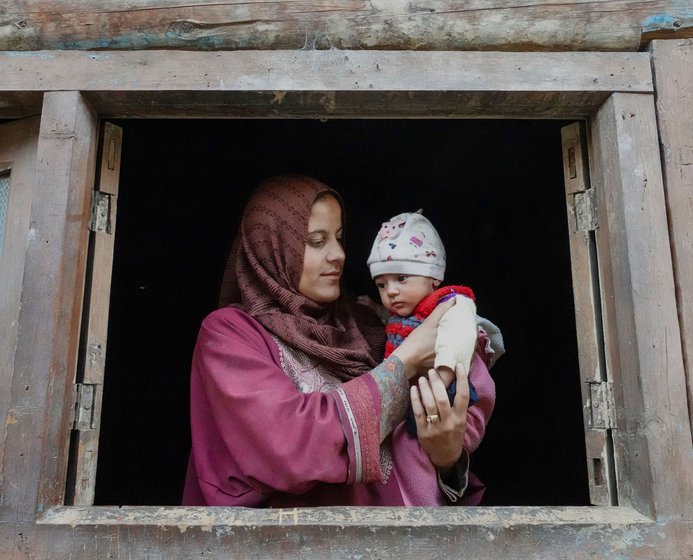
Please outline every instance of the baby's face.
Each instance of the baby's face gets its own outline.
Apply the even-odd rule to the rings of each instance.
[[[374,280],[379,291],[382,304],[392,313],[396,314],[403,317],[411,315],[415,307],[422,299],[435,291],[438,281],[430,277],[414,275],[394,274],[385,274],[377,276]]]

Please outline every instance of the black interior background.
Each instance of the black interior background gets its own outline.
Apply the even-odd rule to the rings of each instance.
[[[347,209],[347,284],[355,293],[377,296],[364,263],[380,223],[394,214],[423,208],[442,236],[448,255],[447,282],[469,284],[476,293],[479,313],[501,326],[508,352],[492,370],[497,390],[496,409],[480,449],[472,456],[472,468],[488,486],[484,505],[587,505],[588,495],[559,128],[568,123],[554,121],[375,120],[121,120],[124,138],[96,496],[96,504],[179,504],[190,444],[188,413],[189,367],[197,330],[203,317],[214,309],[219,282],[241,210],[250,190],[262,179],[275,173],[298,172],[319,178],[342,193]]]

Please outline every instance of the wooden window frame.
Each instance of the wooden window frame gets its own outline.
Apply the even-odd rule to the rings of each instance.
[[[24,485],[34,490],[13,494],[0,511],[0,521],[14,518],[10,542],[17,543],[17,534],[36,536],[34,555],[54,558],[66,552],[86,558],[155,550],[168,557],[235,551],[245,557],[261,545],[264,554],[343,556],[387,549],[390,556],[421,555],[433,549],[442,556],[498,557],[499,553],[526,558],[603,555],[605,550],[657,558],[677,558],[689,543],[691,484],[688,422],[685,386],[656,122],[649,53],[535,53],[332,51],[155,52],[1,52],[0,116],[17,117],[41,113],[37,184],[40,193],[31,214],[38,231],[27,248],[24,294],[31,297],[21,313],[15,372],[32,376],[31,399],[43,412],[28,416],[22,429],[41,441],[28,444]],[[87,245],[86,224],[95,168],[96,133],[100,119],[164,117],[232,118],[263,117],[374,118],[535,118],[578,119],[587,122],[590,172],[597,191],[601,288],[607,363],[614,375],[619,506],[563,507],[399,508],[311,508],[287,510],[224,508],[64,506],[71,389],[76,368]]]

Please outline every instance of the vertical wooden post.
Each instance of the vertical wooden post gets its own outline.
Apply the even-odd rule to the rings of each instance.
[[[45,93],[39,134],[35,192],[31,214],[31,226],[26,254],[24,282],[10,403],[13,423],[7,426],[3,464],[2,504],[0,508],[0,521],[20,522],[33,519],[43,504],[60,504],[63,500],[69,431],[68,424],[77,353],[87,245],[87,223],[94,176],[94,161],[97,133],[97,120],[78,91]]]
[[[656,89],[656,105],[661,147],[673,261],[675,285],[687,378],[687,385],[690,425],[693,432],[693,193],[693,53],[693,39],[674,41],[654,41],[651,48]]]
[[[683,520],[689,515],[693,497],[691,474],[693,470],[690,451],[691,432],[688,423],[680,421],[687,416],[685,383],[662,179],[653,96],[648,94],[616,94],[611,95],[592,120],[594,168],[591,174],[598,187],[598,217],[597,244],[604,297],[606,353],[607,366],[614,381],[614,395],[618,410],[614,432],[620,505],[629,505],[644,514],[660,520]]]
[[[36,152],[38,140],[39,118],[31,118],[0,125],[0,171],[10,171],[10,188],[6,214],[3,245],[0,251],[0,441],[4,442],[6,427],[14,423],[15,418],[9,414],[12,379],[17,338],[27,242],[30,226],[30,215],[35,183]],[[5,445],[0,444],[0,468],[2,468]]]

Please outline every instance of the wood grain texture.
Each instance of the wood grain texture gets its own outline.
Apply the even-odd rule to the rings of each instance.
[[[568,118],[590,116],[612,91],[649,92],[653,90],[648,53],[497,53],[333,51],[196,53],[192,52],[46,52],[0,53],[0,73],[7,77],[0,82],[0,100],[4,94],[10,103],[0,108],[0,117],[36,113],[36,91],[80,90],[102,117],[263,117],[292,116],[304,118],[362,117],[464,117]],[[27,99],[22,103],[22,92],[26,92]]]
[[[93,162],[96,121],[76,91],[45,94],[36,159],[36,188],[31,209],[31,228],[27,246],[19,325],[10,398],[10,413],[15,421],[7,425],[3,463],[3,490],[0,519],[3,523],[34,519],[39,501],[39,485],[43,484],[47,503],[62,503],[66,467],[67,418],[70,408],[69,388],[73,382],[79,329],[84,270],[88,197],[87,185],[93,183]]]
[[[74,485],[68,488],[69,504],[90,505],[94,502],[101,416],[107,345],[108,320],[109,316],[112,272],[116,227],[117,203],[122,145],[122,129],[106,121],[103,128],[97,191],[110,195],[106,227],[90,233],[90,261],[88,265],[85,304],[85,319],[82,326],[84,345],[80,350],[82,354],[81,369],[77,374],[79,383],[95,385],[95,396],[92,409],[93,424],[85,430],[74,433],[73,462],[70,480],[74,480]]]
[[[181,51],[91,52],[0,52],[1,92],[67,90],[92,91],[271,91],[455,91],[550,92],[555,91],[588,92],[651,92],[653,88],[648,53],[528,53],[313,51],[270,51],[201,53]]]
[[[51,372],[45,406],[45,445],[41,471],[38,500],[38,509],[47,504],[64,503],[69,441],[69,426],[73,411],[72,394],[75,379],[84,294],[88,233],[87,225],[90,212],[91,193],[94,187],[98,124],[97,118],[79,92],[51,92],[44,96],[41,137],[44,141],[45,153],[39,152],[39,171],[44,164],[44,176],[58,193],[64,214],[52,219],[54,228],[63,221],[60,260],[51,262],[58,274],[58,288],[53,328]],[[51,221],[49,216],[41,216],[37,223]]]
[[[238,508],[210,508],[101,507],[97,508],[59,508],[47,512],[39,522],[33,552],[41,559],[51,552],[59,557],[78,559],[123,558],[191,558],[201,556],[232,558],[422,558],[441,559],[454,558],[535,560],[548,558],[663,559],[683,558],[691,539],[686,540],[686,524],[657,524],[628,508],[530,507],[461,508],[364,508],[346,507],[269,510]]]
[[[529,3],[518,0],[497,1],[471,0],[463,3],[453,0],[341,0],[297,0],[280,2],[231,0],[222,1],[192,0],[183,3],[157,0],[130,2],[123,0],[55,0],[15,0],[8,2],[0,21],[0,50],[77,49],[177,49],[200,50],[289,49],[485,50],[526,51],[594,50],[633,51],[648,37],[687,37],[693,27],[693,11],[688,0],[597,0],[585,3],[572,0],[539,0]]]
[[[591,503],[599,505],[616,505],[616,481],[613,475],[613,447],[605,429],[592,425],[590,383],[607,381],[605,365],[603,361],[603,332],[601,310],[601,301],[594,236],[593,232],[579,230],[575,207],[575,196],[591,188],[587,159],[584,123],[577,122],[562,128],[563,165],[569,228],[569,241],[576,328],[585,432],[587,467]]]
[[[368,508],[346,507],[271,510],[236,508],[127,507],[52,507],[39,517],[38,524],[25,522],[10,526],[0,524],[0,557],[10,560],[69,558],[75,560],[150,558],[182,559],[202,557],[251,559],[262,558],[363,558],[442,559],[464,557],[479,559],[543,560],[547,558],[625,560],[669,560],[686,558],[691,546],[691,523],[655,523],[629,508],[531,507],[459,508]],[[19,542],[14,548],[7,547],[7,542]]]
[[[36,153],[38,140],[39,118],[32,118],[0,125],[0,173],[10,172],[9,194],[5,217],[2,248],[0,254],[0,423],[0,441],[5,441],[6,427],[17,421],[10,411],[10,402],[15,353],[19,328],[19,320],[27,245],[29,240],[31,205],[35,190]],[[0,445],[0,468],[2,468],[6,445]],[[0,495],[4,495],[3,483],[0,483]],[[4,479],[0,470],[0,482]]]
[[[667,203],[678,311],[686,370],[689,416],[693,432],[693,128],[693,40],[679,41],[655,41],[652,46],[653,65],[656,82],[656,105]]]
[[[596,232],[604,306],[607,366],[614,385],[617,413],[614,435],[617,452],[619,502],[656,519],[693,519],[693,466],[690,451],[691,433],[687,418],[686,388],[674,291],[673,273],[657,135],[653,95],[613,94],[592,120],[594,169],[591,174],[598,185],[598,216],[600,227]]]

